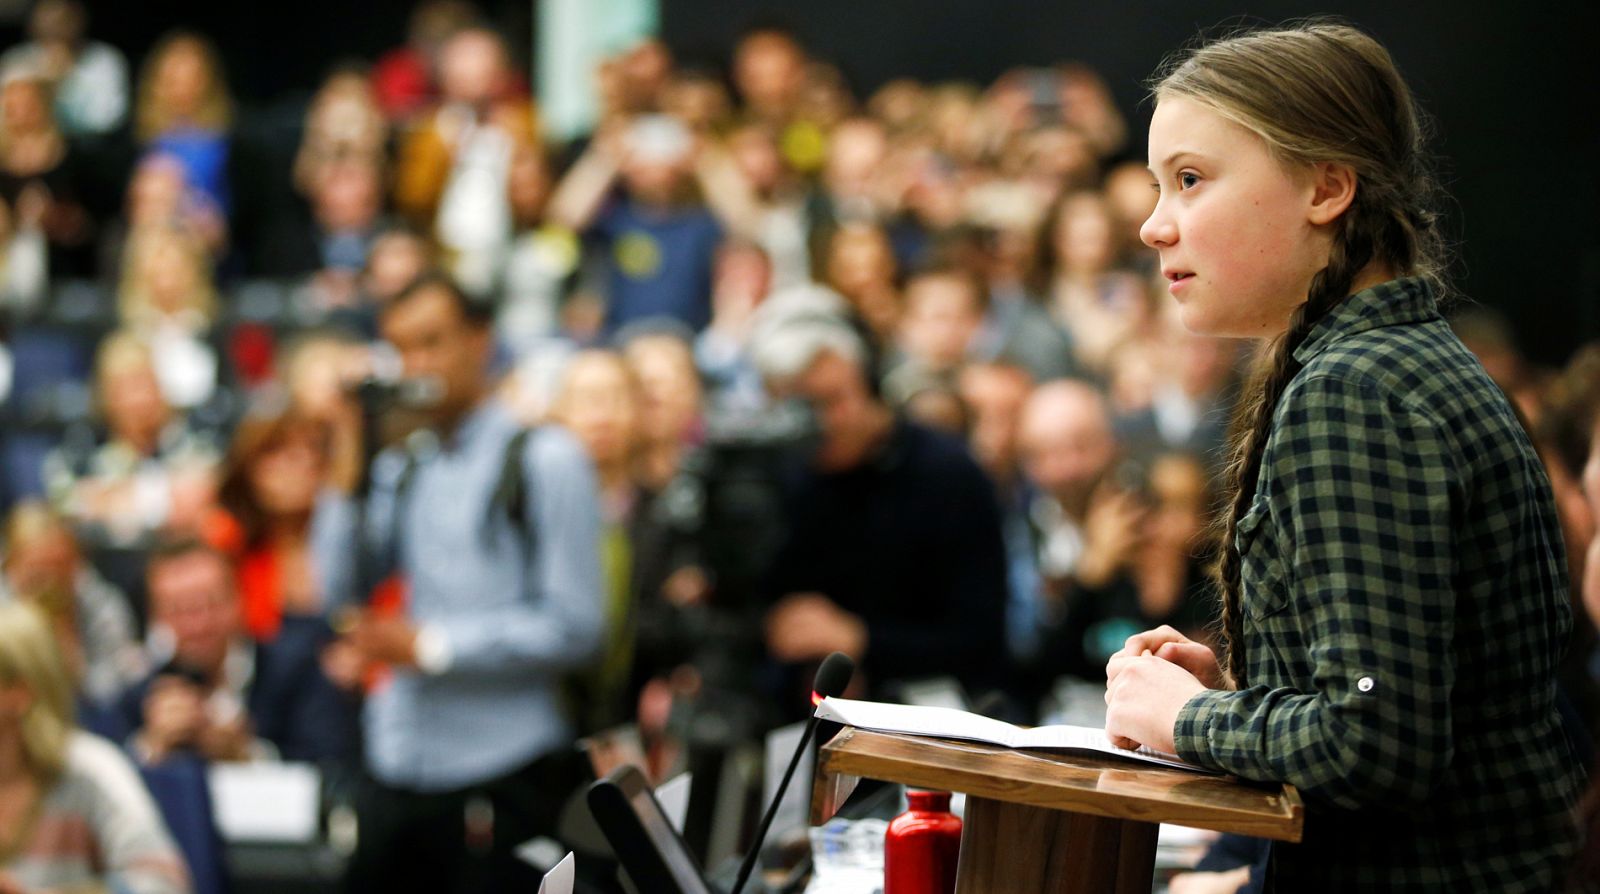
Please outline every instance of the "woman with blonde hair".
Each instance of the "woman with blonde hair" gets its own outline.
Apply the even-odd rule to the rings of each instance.
[[[185,169],[187,187],[192,196],[213,208],[225,219],[231,204],[228,182],[229,134],[232,124],[233,106],[219,57],[211,42],[199,34],[178,30],[163,37],[151,50],[141,70],[134,114],[135,139],[147,152],[174,156]]]
[[[72,685],[49,628],[35,607],[19,603],[0,604],[0,892],[113,890],[145,894],[180,894],[190,889],[188,873],[153,802],[132,766],[113,744],[74,728]]]
[[[218,382],[220,363],[216,350],[207,342],[217,314],[217,292],[212,280],[210,260],[198,239],[175,224],[155,224],[138,228],[128,237],[118,298],[121,323],[140,334],[150,345],[163,392],[171,403],[181,407],[194,407],[210,398]]]

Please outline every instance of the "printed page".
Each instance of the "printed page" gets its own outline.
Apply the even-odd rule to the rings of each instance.
[[[1113,744],[1104,730],[1070,725],[1055,725],[1020,730],[1014,747],[1023,748],[1076,750],[1087,750],[1122,756],[1171,767],[1202,772],[1210,772],[1205,769],[1181,760],[1178,756],[1144,747],[1134,750],[1119,748]]]
[[[828,697],[817,707],[816,717],[864,729],[971,740],[1014,748],[1016,736],[1023,731],[1014,725],[968,712],[949,708],[901,705]]]
[[[912,706],[833,698],[823,699],[816,711],[817,717],[864,729],[978,741],[1013,748],[1084,750],[1121,756],[1164,766],[1206,773],[1210,771],[1183,761],[1176,756],[1145,748],[1134,750],[1116,748],[1103,730],[1069,725],[1058,725],[1028,729],[968,712],[947,708]]]

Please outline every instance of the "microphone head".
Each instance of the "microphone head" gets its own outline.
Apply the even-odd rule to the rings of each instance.
[[[814,680],[814,696],[816,701],[826,697],[838,697],[843,693],[850,683],[855,667],[853,660],[844,653],[835,651],[822,661]]]

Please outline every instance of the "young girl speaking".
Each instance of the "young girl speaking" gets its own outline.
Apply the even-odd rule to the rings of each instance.
[[[1580,777],[1556,718],[1554,672],[1571,626],[1562,540],[1546,475],[1508,401],[1439,316],[1440,246],[1416,110],[1389,54],[1370,37],[1346,25],[1316,24],[1213,42],[1178,59],[1158,81],[1148,152],[1160,199],[1140,235],[1155,248],[1186,327],[1197,333],[1272,339],[1267,367],[1242,409],[1229,481],[1232,497],[1219,568],[1226,660],[1166,627],[1137,635],[1108,663],[1107,732],[1240,777],[1296,785],[1308,804],[1302,844],[1273,846],[1269,881],[1279,891],[1546,891],[1557,885],[1577,843],[1571,810]]]

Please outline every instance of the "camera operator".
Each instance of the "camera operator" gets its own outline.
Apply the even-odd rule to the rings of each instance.
[[[553,425],[525,431],[492,397],[489,366],[493,350],[489,314],[444,277],[425,277],[399,293],[382,311],[380,329],[399,354],[407,378],[434,381],[430,429],[385,450],[372,462],[365,504],[356,495],[363,467],[362,422],[353,406],[342,417],[335,486],[320,497],[312,532],[315,561],[330,603],[360,606],[372,583],[396,571],[405,582],[405,606],[398,616],[349,607],[335,618],[365,662],[384,669],[365,706],[366,767],[373,781],[357,809],[362,827],[347,881],[350,890],[455,891],[467,870],[468,832],[483,838],[481,803],[493,806],[488,890],[502,891],[531,881],[512,848],[551,830],[568,788],[561,759],[575,735],[558,696],[561,675],[592,663],[601,637],[603,607],[595,473],[576,439]]]
[[[874,694],[885,693],[893,681],[952,674],[974,692],[997,682],[994,669],[1004,665],[1005,559],[999,515],[991,485],[959,441],[897,417],[873,388],[864,345],[849,324],[823,314],[797,315],[791,320],[764,328],[755,343],[754,359],[777,397],[803,399],[815,414],[820,437],[809,464],[794,480],[787,509],[788,537],[769,578],[770,593],[779,597],[765,618],[766,644],[773,659],[790,665],[815,663],[836,649],[856,657]]]

